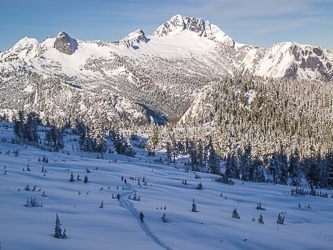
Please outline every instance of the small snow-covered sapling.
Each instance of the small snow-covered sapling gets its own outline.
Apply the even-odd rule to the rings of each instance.
[[[258,222],[262,224],[264,224],[263,217],[261,213],[259,219],[258,217]]]
[[[72,171],[71,174],[69,181],[72,182],[74,181],[74,176]]]
[[[258,210],[262,210],[265,211],[266,209],[267,208],[263,208],[261,204],[261,202],[257,203],[257,205],[256,209]]]
[[[27,185],[25,188],[25,191],[30,191],[31,190],[28,184]]]
[[[192,206],[192,210],[190,211],[195,212],[199,212],[197,210],[197,206],[195,202],[193,201],[196,199],[193,198]]]
[[[282,216],[283,213],[280,214],[279,212],[277,222],[278,224],[282,224],[283,225],[284,224],[285,216]]]
[[[233,209],[232,217],[235,218],[240,219],[240,215],[238,214],[237,209]]]
[[[165,213],[164,213],[161,219],[165,224],[166,222],[167,224],[168,220],[166,217]]]

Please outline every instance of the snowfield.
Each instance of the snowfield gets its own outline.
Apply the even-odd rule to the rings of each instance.
[[[306,196],[290,196],[291,187],[266,183],[258,183],[235,181],[235,185],[228,185],[212,181],[219,177],[208,173],[186,171],[183,162],[187,161],[187,157],[179,157],[176,165],[166,165],[164,150],[157,150],[156,157],[148,157],[144,150],[136,148],[137,154],[135,158],[112,154],[104,154],[101,160],[101,154],[76,151],[79,142],[73,140],[79,136],[66,135],[64,152],[47,152],[29,146],[25,147],[0,141],[1,158],[0,187],[0,245],[4,250],[19,249],[331,249],[333,242],[333,220],[332,211],[333,207],[332,190],[327,191],[329,198]],[[62,230],[66,227],[67,239],[58,239],[53,237],[56,213],[60,216]],[[0,129],[0,138],[10,140],[14,135],[11,125],[2,123]],[[26,201],[31,198],[44,205],[41,207],[25,207]],[[278,214],[282,212],[285,217],[285,225],[277,224]],[[232,218],[233,209],[237,209],[241,219]],[[191,212],[193,197],[199,212]],[[141,210],[145,214],[144,223],[140,223],[139,214]],[[266,210],[257,210],[256,206],[260,201]],[[163,158],[163,163],[154,164],[153,159]],[[31,189],[36,185],[35,191],[25,191],[27,183]],[[161,218],[165,212],[168,223],[163,223]],[[262,212],[264,224],[257,223]],[[40,162],[44,155],[48,159],[48,163]],[[84,175],[88,175],[88,183],[83,183]],[[200,182],[203,186],[202,190],[195,189]],[[75,181],[69,181],[72,171]],[[113,197],[120,193],[120,201]],[[135,194],[140,200],[132,200]],[[82,181],[76,180],[78,173]],[[41,172],[43,165],[47,172]],[[187,179],[187,186],[181,183]],[[103,200],[104,208],[99,208]],[[47,197],[42,197],[44,190]],[[87,168],[91,173],[85,173]],[[28,164],[31,171],[27,171]],[[199,174],[200,179],[194,177]],[[14,156],[17,149],[18,155]],[[121,181],[122,176],[126,181]],[[40,132],[42,138],[44,133]]]

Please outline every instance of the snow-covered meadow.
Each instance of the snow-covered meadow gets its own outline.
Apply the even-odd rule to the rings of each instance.
[[[137,154],[135,158],[112,154],[104,154],[101,160],[101,154],[76,151],[79,142],[73,140],[78,136],[67,135],[64,152],[55,153],[9,143],[0,142],[0,201],[0,240],[2,249],[164,249],[330,249],[333,244],[333,207],[332,190],[327,191],[329,198],[306,196],[295,197],[290,195],[291,186],[235,181],[235,185],[227,185],[213,181],[219,176],[206,173],[185,171],[186,167],[182,164],[187,158],[179,158],[177,165],[166,165],[164,150],[157,150],[156,157],[148,157],[144,150],[136,148]],[[55,225],[56,213],[60,216],[62,230],[66,227],[67,239],[58,239],[53,237]],[[0,125],[0,138],[5,138],[9,141],[14,135],[11,127],[7,128]],[[38,207],[24,207],[30,197],[43,205]],[[278,214],[282,212],[285,217],[285,225],[277,224]],[[232,213],[236,208],[241,219],[232,218]],[[191,212],[193,199],[196,203],[198,212]],[[153,159],[163,158],[163,163],[154,164]],[[256,206],[260,201],[265,210],[257,210]],[[143,224],[139,218],[140,210],[145,215]],[[264,224],[258,223],[259,214],[263,216]],[[161,219],[164,212],[168,220],[165,224]],[[27,183],[32,190],[35,185],[35,191],[25,191]],[[88,175],[88,183],[83,183],[84,175]],[[49,162],[37,161],[45,156]],[[196,188],[200,182],[203,186],[202,191]],[[140,201],[132,199],[135,194],[140,197]],[[75,181],[69,182],[72,171]],[[31,171],[26,171],[28,163]],[[45,190],[47,197],[41,196]],[[99,208],[103,200],[104,208]],[[119,192],[120,200],[115,197]],[[82,181],[77,180],[78,173]],[[42,172],[43,165],[47,172]],[[182,184],[186,179],[187,185]]]

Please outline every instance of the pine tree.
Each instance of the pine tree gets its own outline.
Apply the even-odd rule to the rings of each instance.
[[[153,149],[156,149],[157,145],[158,146],[160,142],[160,140],[157,128],[155,127],[154,129],[152,139],[151,137]]]
[[[317,157],[316,165],[317,163],[318,175],[318,181],[317,186],[320,188],[328,188],[328,179],[329,167],[326,160],[322,159],[322,156],[320,150]]]
[[[155,156],[154,149],[153,141],[151,137],[149,137],[147,142],[146,149],[147,153],[148,151],[148,156]]]
[[[63,139],[65,131],[63,130],[65,129],[57,129],[56,132],[56,139],[57,137],[56,142],[57,140],[56,147],[59,149],[63,149],[65,145],[65,143]]]
[[[136,151],[134,150],[132,145],[128,137],[127,137],[124,142],[123,146],[125,151],[124,154],[127,156],[134,157],[136,155]]]
[[[208,167],[211,171],[211,173],[215,174],[219,173],[220,169],[220,160],[214,149],[213,145],[211,145],[209,151],[208,161],[207,163]]]
[[[282,145],[280,151],[278,155],[279,163],[279,169],[278,174],[279,184],[281,184],[286,185],[288,180],[288,164],[287,157],[284,151],[284,147]]]
[[[300,153],[297,147],[293,153],[292,151],[290,155],[289,166],[289,175],[291,179],[291,185],[294,186],[299,186],[301,181],[301,170],[300,157]]]
[[[201,139],[200,138],[197,142],[196,147],[196,161],[199,166],[203,167],[204,165],[204,150],[203,143]]]
[[[195,171],[196,170],[195,165],[197,161],[196,154],[196,149],[194,141],[193,140],[190,142],[189,151],[191,158],[192,171]]]
[[[60,220],[57,213],[56,214],[56,220],[54,233],[54,237],[57,238],[63,239],[62,231],[61,227],[62,223],[61,225]]]
[[[171,163],[172,151],[171,144],[172,143],[168,142],[166,144],[166,156],[168,160],[169,163]]]
[[[325,163],[326,161],[328,179],[327,181],[329,186],[332,187],[333,187],[333,152],[332,150],[328,150],[330,151],[326,154],[325,159]]]
[[[233,162],[232,161],[232,155],[233,154],[229,153],[226,158],[225,165],[225,174],[227,178],[234,178],[234,174],[233,170],[234,170],[232,166]]]
[[[162,221],[166,223],[168,222],[168,219],[166,217],[165,212],[161,218]]]
[[[19,116],[18,120],[15,120],[14,126],[13,131],[14,129],[14,132],[19,139],[23,142],[25,141],[24,132],[24,115],[23,111],[19,111],[18,116]]]
[[[29,141],[34,142],[38,142],[38,132],[37,134],[38,126],[38,119],[36,113],[32,112],[27,115],[27,120],[25,124],[24,123],[24,128],[25,138]]]
[[[253,162],[253,171],[254,169],[253,176],[253,180],[251,181],[258,182],[264,182],[265,180],[265,176],[264,172],[263,161],[259,156],[255,156]]]
[[[196,199],[193,198],[192,206],[192,210],[190,211],[195,212],[199,212],[197,210],[197,206],[195,202],[193,201]]]
[[[125,151],[123,147],[123,138],[122,133],[121,135],[117,129],[115,132],[114,144],[113,142],[115,149],[115,150],[117,153],[118,154],[124,154],[125,152]]]
[[[99,207],[100,208],[104,208],[104,204],[102,200],[101,203]]]
[[[241,180],[246,181],[253,181],[254,179],[254,168],[252,158],[252,148],[251,144],[248,144],[245,149],[244,152],[244,153],[241,159],[242,159],[241,166],[242,164],[241,171],[242,176]]]
[[[285,216],[280,215],[283,213],[280,214],[279,212],[277,222],[278,224],[282,224],[283,225],[284,224]]]
[[[273,182],[276,183],[277,183],[280,169],[280,160],[278,154],[274,153],[271,153],[268,155],[269,159],[267,162],[268,164],[268,173],[273,175]]]
[[[66,227],[63,232],[63,238],[66,239],[67,239]]]
[[[314,195],[315,193],[315,188],[319,182],[319,171],[318,166],[315,161],[314,156],[314,152],[312,149],[312,153],[310,157],[311,158],[306,158],[304,162],[305,168],[305,178],[308,183],[310,186],[311,190],[311,194]]]
[[[99,121],[98,123],[94,125],[94,132],[93,130],[95,145],[96,143],[95,149],[96,147],[96,151],[102,153],[107,151],[107,142],[105,132],[103,129],[103,128]]]
[[[69,181],[72,182],[74,181],[73,171],[72,173],[71,171],[71,175]]]
[[[175,137],[173,137],[172,140],[172,152],[171,150],[173,158],[173,163],[175,163],[175,159],[178,157],[179,153],[178,144],[176,140],[175,141]]]

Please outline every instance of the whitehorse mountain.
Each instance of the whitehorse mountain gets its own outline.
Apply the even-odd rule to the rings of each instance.
[[[55,38],[48,38],[40,43],[35,39],[25,37],[10,49],[0,54],[0,69],[1,99],[0,110],[10,116],[15,115],[19,110],[34,111],[45,121],[47,117],[55,124],[73,123],[76,119],[91,123],[98,118],[102,118],[105,124],[124,123],[144,124],[153,121],[163,124],[167,119],[183,115],[190,106],[201,86],[206,82],[217,77],[243,75],[254,75],[273,78],[286,77],[324,81],[331,81],[333,76],[333,53],[321,47],[288,42],[277,44],[267,49],[249,45],[237,43],[218,27],[202,19],[186,17],[176,15],[158,28],[152,35],[148,36],[140,29],[115,42],[93,41],[82,41],[72,38],[62,30]]]

